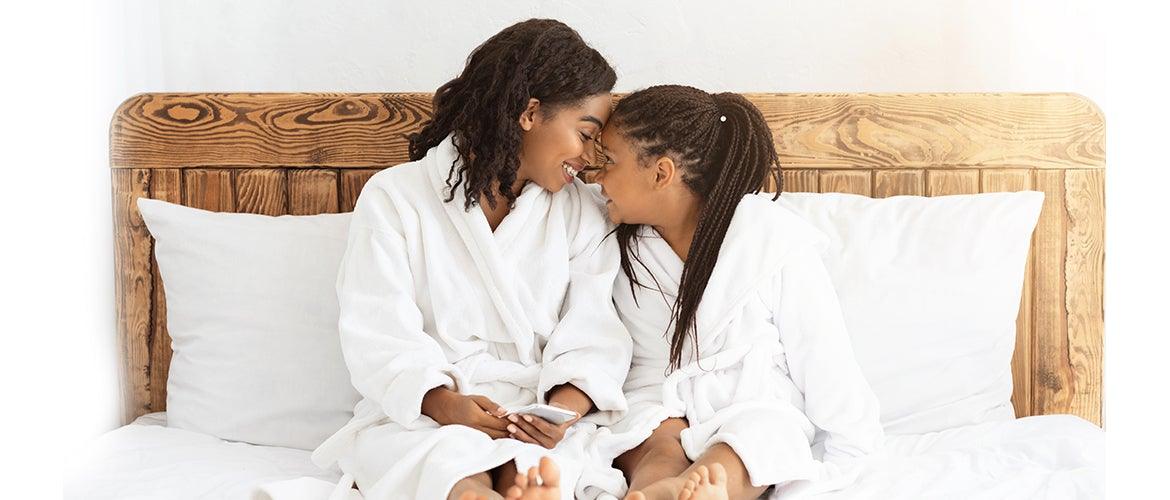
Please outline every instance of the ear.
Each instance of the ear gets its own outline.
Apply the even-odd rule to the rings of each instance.
[[[537,114],[541,104],[539,100],[535,98],[530,98],[526,108],[521,114],[519,118],[520,127],[525,131],[531,131],[535,124],[537,119]]]
[[[679,173],[677,166],[673,160],[667,156],[662,156],[656,160],[653,166],[654,177],[653,180],[653,188],[660,189],[670,186],[676,179]]]

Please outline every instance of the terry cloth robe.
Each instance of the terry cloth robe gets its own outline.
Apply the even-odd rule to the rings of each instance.
[[[312,460],[323,468],[335,463],[356,482],[367,500],[410,498],[446,498],[455,481],[514,460],[522,471],[548,454],[563,468],[564,498],[570,498],[581,474],[614,474],[610,468],[589,457],[598,425],[614,422],[627,407],[621,387],[628,372],[632,349],[630,336],[617,316],[610,296],[620,261],[597,190],[576,180],[555,195],[530,182],[516,201],[513,209],[493,233],[481,208],[464,209],[463,188],[448,203],[446,180],[457,153],[449,138],[420,160],[391,168],[372,176],[359,196],[337,282],[340,340],[352,383],[362,396],[352,420],[315,450]],[[422,397],[432,388],[444,386],[468,395],[482,395],[505,407],[544,402],[549,389],[569,382],[590,396],[598,410],[573,426],[554,451],[509,438],[494,440],[479,430],[459,425],[441,426],[420,412]]]
[[[686,417],[689,427],[680,435],[683,448],[692,462],[717,443],[727,443],[743,461],[753,485],[782,485],[772,490],[774,495],[832,490],[849,483],[857,473],[863,457],[880,448],[884,440],[877,401],[855,360],[836,294],[818,253],[827,243],[827,237],[795,214],[760,195],[747,195],[738,205],[696,315],[698,358],[692,341],[684,344],[681,368],[668,373],[670,339],[675,328],[670,315],[685,264],[653,228],[643,226],[635,248],[648,270],[633,262],[639,281],[650,288],[632,287],[623,273],[615,282],[614,295],[619,314],[634,338],[634,357],[625,389],[630,409],[605,438],[601,449],[614,457],[642,443],[667,417]],[[823,439],[823,461],[814,456],[812,443]],[[625,494],[623,485],[599,485],[615,495]]]

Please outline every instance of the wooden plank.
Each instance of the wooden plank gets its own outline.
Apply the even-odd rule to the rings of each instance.
[[[1104,168],[1104,118],[1099,108],[1086,98],[1071,94],[746,94],[761,111],[774,133],[780,164],[789,167],[845,169],[922,168]]]
[[[250,213],[277,216],[288,213],[287,181],[284,169],[243,169],[235,173],[236,201],[236,211],[243,213]]]
[[[781,189],[785,192],[809,192],[814,193],[819,192],[819,175],[817,170],[809,169],[781,169],[783,185]]]
[[[925,192],[925,170],[913,169],[906,170],[879,170],[874,172],[874,197],[883,198],[891,196],[904,195],[923,196]]]
[[[872,192],[872,180],[870,171],[847,171],[821,170],[819,178],[819,186],[822,193],[836,192],[857,194],[867,196],[871,196]]]
[[[915,168],[1104,168],[1104,117],[1090,100],[1074,94],[745,94],[762,112],[774,133],[780,164],[786,167],[848,169]],[[260,93],[200,94],[149,93],[133,96],[118,108],[111,124],[111,165],[115,168],[276,167],[385,168],[407,161],[407,135],[417,131],[430,116],[432,93],[354,94],[274,94]]]
[[[431,114],[432,93],[361,94],[255,93],[200,94],[145,93],[128,98],[117,110],[111,124],[111,164],[113,168],[147,167],[183,168],[206,167],[259,168],[299,167],[362,168],[387,167],[407,161],[407,135],[418,131]]]
[[[1012,359],[1013,389],[1012,401],[1018,418],[1031,415],[1033,403],[1033,345],[1034,341],[1032,312],[1034,268],[1030,256],[1025,265],[1024,280],[1017,319],[1015,346]],[[1032,171],[1024,169],[988,170],[982,173],[981,188],[982,192],[1010,192],[1032,190]],[[1035,247],[1035,236],[1031,246]]]
[[[135,202],[138,197],[148,197],[151,171],[146,169],[112,170],[114,250],[115,311],[118,345],[121,355],[120,374],[123,404],[122,423],[128,423],[135,418],[150,411],[150,347],[152,286],[151,241],[147,230],[136,213]]]
[[[337,171],[321,169],[297,169],[288,171],[289,214],[298,215],[311,215],[323,213],[337,213],[339,205],[339,180]]]
[[[150,411],[165,411],[169,367],[172,354],[171,338],[167,326],[166,302],[164,286],[157,263],[152,254],[152,271],[153,293],[151,302],[152,310],[150,353]],[[175,203],[182,203],[182,172],[178,169],[157,169],[152,171],[150,198]]]
[[[955,170],[927,170],[926,196],[938,196],[962,194],[972,194],[980,192],[980,171],[973,169],[959,169]]]
[[[353,210],[361,190],[365,184],[379,170],[345,170],[340,173],[341,177],[340,188],[340,210],[343,212],[348,212]]]
[[[1066,283],[1065,279],[1067,215],[1065,205],[1064,171],[1035,171],[1035,187],[1045,193],[1044,205],[1034,237],[1033,320],[1033,356],[1032,415],[1066,413],[1072,405],[1073,376],[1069,360],[1066,307]]]
[[[232,179],[232,171],[225,169],[189,169],[183,171],[183,204],[189,206],[213,211],[234,212],[236,199]]]
[[[1065,172],[1065,202],[1068,220],[1065,271],[1066,294],[1065,305],[1068,312],[1068,354],[1073,384],[1069,412],[1099,425],[1103,424],[1102,403],[1103,288],[1104,243],[1104,174],[1097,170],[1070,170]]]

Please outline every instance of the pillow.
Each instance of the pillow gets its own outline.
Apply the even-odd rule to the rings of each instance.
[[[802,216],[831,237],[823,258],[836,288],[858,362],[880,402],[883,426],[889,434],[923,433],[994,420],[1013,420],[1011,359],[1015,343],[1016,325],[1031,237],[1044,200],[1042,192],[1015,192],[931,197],[905,196],[877,199],[848,194],[784,193],[778,202]]]
[[[173,351],[167,387],[167,425],[254,444],[313,449],[347,422],[359,397],[352,387],[340,348],[335,281],[346,243],[350,214],[275,217],[249,214],[217,213],[149,199],[139,199],[138,207],[155,241],[155,255],[166,296],[167,320]]]

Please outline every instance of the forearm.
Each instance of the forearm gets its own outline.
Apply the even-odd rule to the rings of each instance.
[[[552,405],[560,406],[576,412],[582,416],[586,415],[595,409],[593,401],[586,393],[570,383],[566,383],[554,387],[548,392],[546,400]]]

